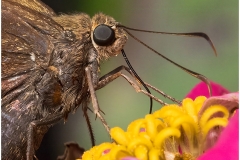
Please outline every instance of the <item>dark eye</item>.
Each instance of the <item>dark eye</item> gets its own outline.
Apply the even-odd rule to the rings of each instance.
[[[110,27],[106,25],[102,24],[98,26],[94,29],[93,35],[93,39],[96,44],[100,46],[105,46],[110,45],[114,42],[115,38],[115,34],[113,29]]]

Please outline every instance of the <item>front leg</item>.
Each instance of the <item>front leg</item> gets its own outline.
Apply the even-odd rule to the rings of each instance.
[[[100,78],[97,87],[94,89],[97,90],[103,88],[105,86],[116,79],[120,77],[122,77],[137,91],[135,92],[140,92],[148,96],[154,100],[158,102],[163,105],[167,105],[168,104],[159,99],[154,96],[148,92],[144,90],[141,89],[140,85],[137,80],[138,80],[128,67],[121,65],[123,66],[120,66],[111,71]],[[175,100],[175,99],[171,97],[147,83],[143,82],[144,84],[161,94],[167,98],[169,98],[171,100]],[[127,71],[137,82],[132,81],[128,76],[122,73],[123,70]],[[151,112],[151,107],[150,110]]]
[[[107,123],[100,113],[99,103],[98,102],[96,94],[93,83],[93,81],[91,73],[91,69],[90,67],[86,67],[85,70],[86,75],[87,79],[87,81],[91,97],[92,101],[92,103],[95,115],[97,115],[100,119],[102,123],[108,132],[109,134],[110,129],[108,125],[107,124]]]
[[[110,129],[105,120],[100,113],[101,111],[99,107],[99,105],[95,91],[95,88],[98,84],[98,70],[99,66],[98,61],[98,56],[97,51],[93,48],[92,47],[89,51],[88,56],[88,64],[86,68],[85,66],[85,72],[87,79],[88,86],[90,93],[92,101],[92,103],[95,115],[97,115],[108,132],[110,131]]]
[[[98,70],[99,66],[98,59],[98,55],[97,51],[93,48],[92,47],[89,51],[88,55],[87,59],[88,57],[88,63],[86,68],[88,68],[90,70],[91,80],[94,87],[97,86],[99,80],[98,75]]]

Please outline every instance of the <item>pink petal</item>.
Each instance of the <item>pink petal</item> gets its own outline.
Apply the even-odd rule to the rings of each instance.
[[[226,128],[222,132],[220,137],[215,145],[212,149],[210,149],[197,159],[200,160],[211,160],[209,159],[218,160],[238,160],[239,156],[238,150],[239,136],[239,110],[236,110],[236,112],[232,118],[230,119],[229,123]]]
[[[194,99],[198,96],[203,95],[201,96],[206,96],[207,98],[209,97],[209,93],[207,85],[203,82],[201,82],[195,86],[187,95],[186,97],[193,99]],[[214,82],[210,82],[212,88],[212,92],[213,96],[218,96],[229,93],[229,91],[223,87],[221,85]]]

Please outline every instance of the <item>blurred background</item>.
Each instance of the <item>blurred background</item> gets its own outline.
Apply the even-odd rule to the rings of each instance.
[[[132,32],[135,36],[175,62],[187,68],[204,75],[210,79],[222,85],[232,92],[239,90],[239,58],[238,37],[239,33],[238,0],[221,1],[215,0],[210,1],[204,0],[187,1],[189,0],[175,1],[149,0],[149,1],[140,0],[124,1],[93,0],[89,1],[77,0],[43,0],[58,13],[73,13],[84,12],[92,16],[96,13],[102,12],[113,17],[119,22],[124,25],[130,27],[148,30],[171,32],[203,32],[209,35],[213,42],[219,55],[216,57],[208,42],[202,38],[196,38],[144,33],[136,32]],[[133,67],[142,79],[175,98],[182,100],[191,88],[200,81],[155,54],[130,37],[124,49]],[[126,130],[128,124],[135,119],[144,117],[149,111],[149,98],[141,93],[136,93],[126,80],[119,78],[102,89],[97,91],[97,95],[101,108],[105,113],[105,117],[110,127],[119,126]],[[74,114],[71,114],[66,124],[62,121],[51,128],[44,138],[41,146],[37,153],[37,157],[41,160],[55,159],[64,152],[64,143],[70,141],[74,141],[86,149],[90,148],[91,144],[86,123],[81,108]],[[95,120],[95,115],[89,112],[92,122],[92,126],[95,134],[96,144],[106,141],[111,141],[99,119]],[[108,61],[101,63],[101,76],[121,65],[126,65],[121,53],[119,56],[110,58]],[[154,101],[153,111],[158,109],[162,106]],[[153,94],[164,101],[170,102],[154,92]]]

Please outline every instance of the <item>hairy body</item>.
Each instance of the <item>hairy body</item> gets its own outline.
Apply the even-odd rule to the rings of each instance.
[[[50,120],[59,117],[66,119],[69,113],[75,110],[82,104],[88,103],[90,98],[89,87],[86,76],[85,69],[87,66],[90,70],[93,85],[96,86],[98,82],[99,63],[113,55],[117,55],[121,50],[126,42],[127,37],[123,29],[116,27],[117,22],[112,18],[101,13],[97,14],[91,19],[88,15],[83,13],[72,15],[57,15],[47,6],[40,1],[24,0],[2,0],[2,159],[15,159],[24,160],[30,157],[39,146],[44,135],[55,120]],[[114,42],[105,46],[99,46],[93,40],[93,31],[99,24],[104,24],[111,27],[114,30],[115,36]],[[35,125],[42,122],[47,125]]]

